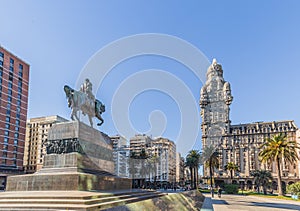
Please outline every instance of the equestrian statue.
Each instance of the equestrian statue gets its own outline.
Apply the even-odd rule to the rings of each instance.
[[[98,99],[96,99],[92,92],[92,83],[88,80],[90,79],[85,79],[85,82],[81,85],[80,90],[81,91],[77,91],[73,89],[67,85],[64,86],[64,91],[66,95],[68,102],[68,107],[72,108],[71,119],[75,121],[74,117],[75,115],[76,120],[80,121],[80,120],[77,115],[77,111],[82,111],[83,116],[84,115],[88,115],[89,120],[91,127],[93,127],[93,123],[92,118],[95,117],[99,119],[101,123],[97,123],[98,127],[102,125],[104,121],[101,115],[105,110],[105,105],[101,103]]]

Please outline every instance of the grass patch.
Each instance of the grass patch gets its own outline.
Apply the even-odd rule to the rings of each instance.
[[[269,198],[281,199],[288,200],[298,201],[300,200],[295,200],[293,199],[289,196],[279,196],[276,194],[270,194],[264,195],[263,193],[259,193],[251,191],[243,191],[243,193],[240,189],[238,194],[239,194],[243,195],[241,194],[248,196],[248,195],[251,196],[255,196]]]
[[[207,189],[197,189],[202,193],[211,193],[211,190]],[[217,193],[216,189],[215,191],[214,189],[214,193]]]

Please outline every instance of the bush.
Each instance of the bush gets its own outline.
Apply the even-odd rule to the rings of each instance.
[[[296,196],[300,197],[300,182],[297,182],[293,184],[287,186],[287,191],[293,195],[298,195]]]
[[[238,185],[234,184],[226,184],[224,185],[225,191],[226,193],[231,194],[237,194],[238,192]]]

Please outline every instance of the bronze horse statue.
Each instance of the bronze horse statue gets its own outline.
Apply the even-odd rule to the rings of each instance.
[[[85,93],[81,91],[77,91],[73,89],[67,85],[64,86],[64,91],[68,100],[68,107],[71,107],[72,111],[71,116],[71,118],[73,121],[75,116],[76,120],[80,121],[77,115],[77,111],[82,111],[83,115],[88,115],[89,120],[91,127],[93,127],[93,123],[92,118],[95,117],[99,119],[101,123],[97,123],[98,127],[102,125],[104,121],[101,115],[104,111],[105,113],[105,105],[100,102],[100,101],[96,99],[94,100],[89,98],[86,93]]]

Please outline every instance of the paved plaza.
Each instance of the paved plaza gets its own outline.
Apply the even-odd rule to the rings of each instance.
[[[288,200],[285,200],[270,198],[252,196],[232,195],[224,195],[219,199],[216,194],[214,198],[211,198],[210,194],[204,194],[206,198],[205,203],[201,210],[206,211],[210,210],[219,211],[261,211],[283,211],[300,210],[300,202]]]

